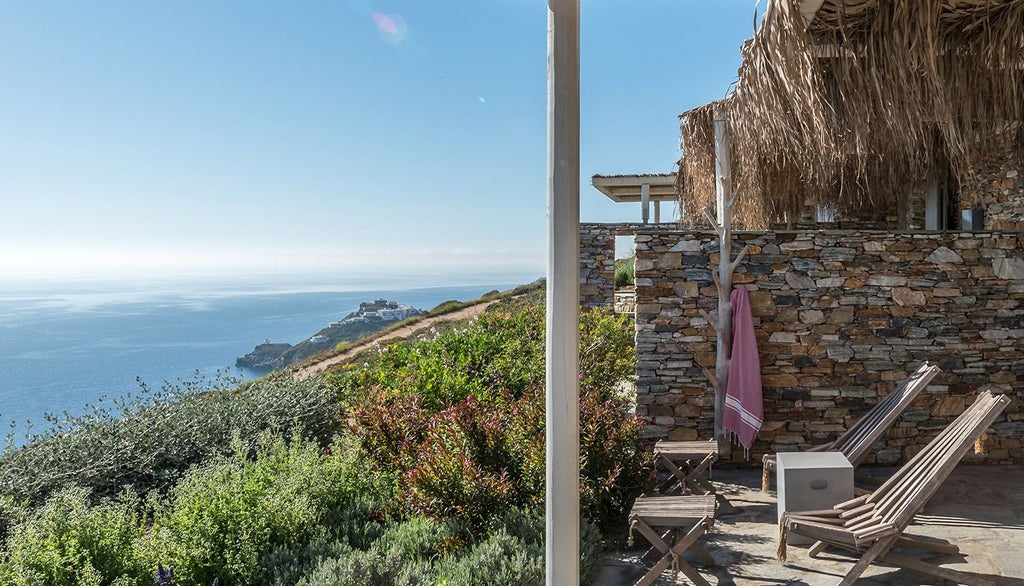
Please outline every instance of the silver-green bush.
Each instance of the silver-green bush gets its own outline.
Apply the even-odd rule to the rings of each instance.
[[[70,483],[89,488],[93,498],[114,497],[126,487],[141,495],[151,490],[166,491],[191,466],[228,451],[233,435],[251,448],[259,435],[272,428],[288,436],[295,430],[325,445],[339,424],[340,406],[319,379],[299,382],[278,376],[240,385],[235,380],[221,379],[208,383],[200,379],[178,385],[166,385],[157,393],[143,387],[142,394],[114,403],[115,409],[94,407],[84,416],[52,418],[53,427],[44,433],[28,437],[24,447],[15,446],[11,437],[0,459],[0,494],[33,504],[42,503],[48,495]]]

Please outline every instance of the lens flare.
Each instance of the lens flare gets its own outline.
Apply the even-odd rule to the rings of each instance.
[[[389,16],[379,12],[372,12],[371,18],[380,30],[382,32],[389,35],[396,35],[398,32],[398,28],[394,20]]]
[[[400,15],[389,15],[378,12],[374,12],[370,15],[377,28],[381,39],[387,43],[397,45],[404,41],[408,31],[408,27]]]

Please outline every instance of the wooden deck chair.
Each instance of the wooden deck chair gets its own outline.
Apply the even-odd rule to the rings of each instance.
[[[667,569],[673,569],[673,584],[677,573],[681,572],[695,584],[702,586],[711,586],[682,556],[688,550],[705,565],[715,565],[715,559],[696,541],[710,530],[714,522],[716,501],[714,495],[688,495],[679,496],[640,497],[636,500],[630,512],[630,533],[629,542],[632,546],[633,531],[638,531],[651,543],[652,547],[645,559],[652,553],[661,555],[647,573],[636,582],[634,586],[649,586]]]
[[[815,446],[807,451],[841,451],[855,468],[866,458],[871,448],[918,395],[940,371],[939,367],[925,362],[893,391],[888,394],[845,432],[831,442]],[[770,475],[777,467],[776,454],[772,453],[763,456],[762,491],[769,491]]]
[[[829,510],[785,513],[780,522],[779,560],[785,562],[787,533],[796,533],[817,540],[808,553],[813,557],[829,545],[860,553],[860,558],[840,582],[841,586],[851,586],[868,566],[877,561],[937,576],[964,584],[988,583],[975,576],[890,552],[892,547],[903,547],[949,554],[958,553],[957,546],[947,543],[931,543],[902,535],[904,531],[968,451],[1011,401],[1004,395],[993,395],[989,389],[982,390],[970,407],[874,492],[840,504]]]

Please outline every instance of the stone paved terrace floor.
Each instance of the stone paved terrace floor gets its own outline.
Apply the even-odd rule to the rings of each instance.
[[[1024,466],[976,466],[961,464],[950,476],[908,530],[908,534],[935,538],[957,544],[962,555],[915,554],[923,560],[982,576],[999,585],[1024,585]],[[760,470],[716,470],[712,479],[736,510],[720,513],[712,531],[703,541],[717,561],[717,567],[696,567],[712,585],[794,585],[821,586],[837,584],[853,564],[854,558],[831,549],[816,559],[807,556],[806,546],[790,546],[786,565],[776,562],[778,531],[775,492],[760,492]],[[596,584],[602,586],[632,585],[646,571],[638,561],[647,541],[636,535],[637,550],[609,553]],[[899,585],[945,585],[953,582],[902,569],[872,565],[857,582],[858,586]],[[673,584],[670,572],[666,571],[656,584],[660,586]],[[690,584],[684,575],[679,574],[676,584]],[[892,469],[883,469],[866,473],[891,473]]]

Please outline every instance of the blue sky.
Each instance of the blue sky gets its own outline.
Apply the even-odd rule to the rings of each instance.
[[[0,278],[299,271],[330,272],[355,267],[383,271],[413,267],[469,271],[482,267],[545,272],[546,2],[519,0],[180,1],[138,0],[0,2]],[[754,0],[585,0],[582,4],[581,220],[618,221],[639,217],[637,208],[612,204],[588,184],[592,173],[669,172],[678,156],[678,113],[724,95],[735,76],[741,42],[753,33]]]

